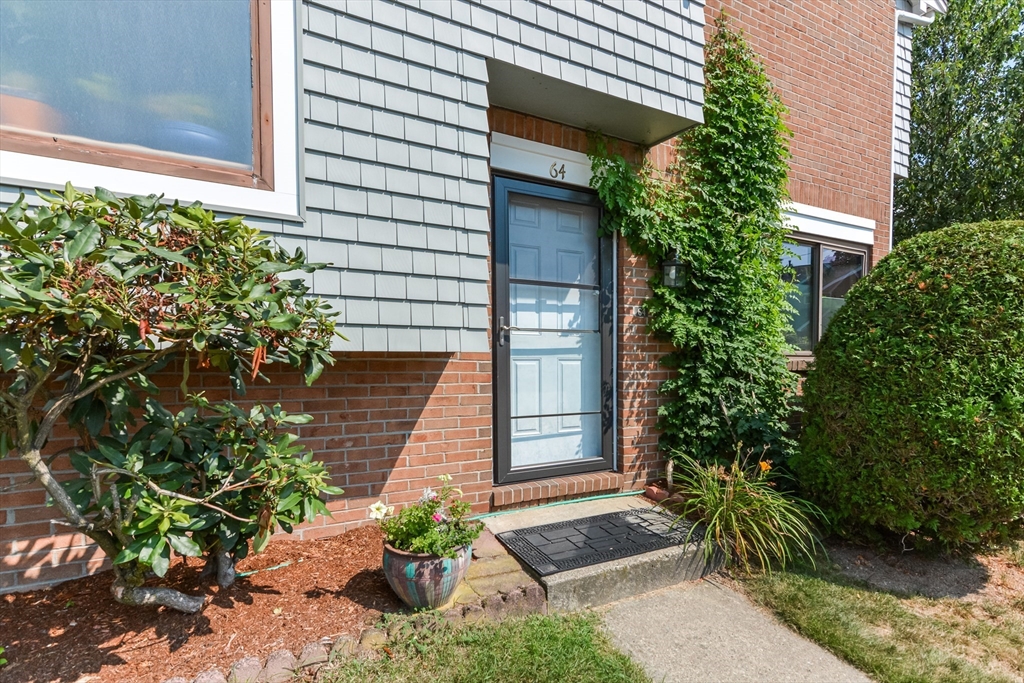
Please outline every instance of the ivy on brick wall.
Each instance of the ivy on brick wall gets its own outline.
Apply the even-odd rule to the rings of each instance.
[[[687,454],[701,460],[731,460],[740,451],[778,460],[786,458],[793,445],[786,435],[796,377],[785,368],[788,290],[781,261],[786,233],[782,216],[786,195],[789,132],[782,121],[786,110],[745,38],[721,17],[706,49],[704,124],[688,130],[677,141],[678,160],[663,174],[647,163],[637,166],[609,150],[609,144],[595,136],[591,154],[594,186],[606,207],[601,228],[604,233],[619,232],[634,253],[646,257],[656,273],[649,281],[651,296],[645,303],[650,332],[675,346],[662,362],[674,372],[659,388],[666,399],[659,409],[662,449]],[[682,264],[682,283],[673,288],[664,284],[658,265],[673,253]]]

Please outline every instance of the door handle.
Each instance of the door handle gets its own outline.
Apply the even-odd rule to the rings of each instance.
[[[504,346],[505,342],[505,333],[511,331],[517,331],[522,329],[516,326],[505,325],[505,321],[504,316],[499,316],[498,337],[498,342],[499,346]]]

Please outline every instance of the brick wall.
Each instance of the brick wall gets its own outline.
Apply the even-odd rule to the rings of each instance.
[[[797,0],[708,0],[706,37],[712,34],[714,21],[724,8],[766,64],[768,73],[790,111],[787,123],[793,133],[791,148],[790,194],[796,202],[876,220],[875,245],[871,258],[876,262],[889,251],[892,168],[893,90],[895,47],[894,0],[859,0],[855,2],[809,2]]]
[[[345,489],[345,495],[328,503],[335,516],[298,529],[295,537],[307,539],[338,533],[367,520],[366,507],[377,499],[398,506],[418,498],[423,487],[435,483],[439,473],[450,473],[478,513],[490,508],[492,472],[490,354],[398,354],[340,356],[313,387],[305,387],[301,373],[268,367],[269,384],[253,384],[244,400],[279,403],[288,411],[312,414],[314,421],[299,428],[303,443],[331,468],[333,483]],[[83,576],[106,566],[101,552],[58,521],[60,512],[45,506],[45,495],[20,460],[6,457],[0,463],[0,592]],[[220,373],[193,371],[189,381],[191,391],[204,391],[213,401],[229,397],[239,400]],[[160,399],[173,406],[180,402],[180,371],[171,371],[156,379],[164,389]],[[51,443],[51,453],[74,444],[71,434],[58,433]],[[66,456],[53,463],[57,476],[74,476]]]

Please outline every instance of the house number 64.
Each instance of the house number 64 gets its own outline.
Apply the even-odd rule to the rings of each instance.
[[[560,167],[557,161],[553,162],[549,170],[550,177],[555,178],[559,178],[564,180],[566,171],[564,162]]]

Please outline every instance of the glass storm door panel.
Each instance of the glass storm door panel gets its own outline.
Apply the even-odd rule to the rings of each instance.
[[[608,329],[607,253],[598,235],[599,207],[590,194],[496,178],[496,275],[502,279],[495,288],[498,325],[496,336],[498,430],[498,481],[512,481],[610,467],[609,426],[606,417],[610,380],[606,336]]]

